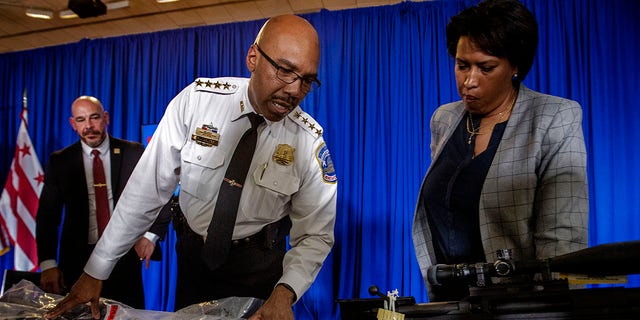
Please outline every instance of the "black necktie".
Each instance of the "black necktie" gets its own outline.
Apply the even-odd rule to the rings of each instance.
[[[214,270],[226,260],[229,250],[243,186],[251,163],[256,146],[257,138],[257,128],[264,120],[264,118],[254,113],[247,114],[247,116],[251,122],[252,127],[245,132],[238,143],[222,181],[212,219],[208,227],[206,240],[202,250],[202,258],[210,269]]]
[[[95,195],[96,211],[96,216],[98,228],[98,236],[100,237],[109,221],[110,217],[108,200],[107,187],[104,168],[100,156],[100,151],[96,149],[92,150],[93,158],[93,179]]]

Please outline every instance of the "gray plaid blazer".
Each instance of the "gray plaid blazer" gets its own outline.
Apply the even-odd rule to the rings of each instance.
[[[512,249],[516,260],[543,259],[586,248],[588,237],[588,189],[586,171],[587,158],[582,128],[582,109],[577,102],[536,92],[521,85],[517,100],[492,163],[485,179],[480,198],[479,213],[481,240],[487,262],[496,260],[495,252],[499,249]],[[431,158],[434,163],[465,113],[462,101],[442,105],[434,113],[431,120]],[[423,278],[428,288],[427,271],[429,266],[436,264],[431,235],[424,206],[418,201],[413,220],[413,239],[417,258]]]

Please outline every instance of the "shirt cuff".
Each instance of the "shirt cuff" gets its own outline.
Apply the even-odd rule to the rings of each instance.
[[[40,263],[40,267],[41,271],[43,271],[58,267],[56,260],[52,259],[50,259],[48,260],[43,261]]]
[[[157,235],[151,232],[147,232],[149,231],[145,232],[144,237],[150,241],[155,245],[160,237]]]
[[[117,262],[117,260],[114,262],[101,258],[96,255],[94,250],[86,264],[84,270],[84,272],[93,277],[100,280],[104,280],[108,279]]]
[[[302,280],[301,276],[294,272],[289,272],[284,274],[279,280],[276,285],[279,284],[283,285],[294,293],[294,299],[295,297],[294,303],[297,302],[298,298],[302,296],[308,287],[306,281]]]

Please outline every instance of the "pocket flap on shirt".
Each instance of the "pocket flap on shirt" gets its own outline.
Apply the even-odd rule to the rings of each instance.
[[[289,196],[299,190],[300,179],[297,177],[287,173],[282,172],[278,172],[275,170],[270,170],[269,167],[264,169],[260,166],[253,172],[253,177],[256,184],[279,193]]]
[[[207,168],[214,169],[224,164],[225,156],[225,152],[220,150],[216,150],[212,152],[214,150],[206,150],[205,147],[196,146],[191,148],[190,152],[183,152],[182,157],[186,162]]]

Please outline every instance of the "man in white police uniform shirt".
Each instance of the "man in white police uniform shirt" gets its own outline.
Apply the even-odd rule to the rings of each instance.
[[[193,232],[191,242],[199,245],[184,247],[179,259],[187,259],[192,276],[181,284],[195,291],[201,291],[208,300],[220,298],[220,290],[227,291],[227,296],[250,296],[252,288],[268,287],[268,292],[256,292],[267,301],[250,319],[293,319],[292,305],[309,288],[333,245],[336,208],[337,179],[329,153],[322,136],[322,127],[297,106],[309,91],[321,83],[316,79],[320,52],[317,32],[311,24],[298,16],[286,15],[272,18],[265,23],[247,54],[246,62],[252,78],[198,78],[172,100],[122,195],[109,224],[85,268],[85,272],[74,286],[69,295],[45,316],[52,319],[80,303],[90,302],[94,317],[99,316],[98,303],[102,279],[107,278],[117,260],[153,222],[160,209],[168,201],[180,180],[180,206],[184,214],[185,226]],[[247,115],[255,112],[267,120],[258,126],[257,144],[244,185],[233,180],[228,183],[241,187],[242,191],[232,238],[237,245],[232,245],[225,262],[214,270],[207,269],[198,252],[205,240],[226,170],[240,138],[252,125]],[[290,249],[285,253],[279,237],[268,242],[276,246],[242,246],[254,236],[274,237],[274,234],[262,234],[273,225],[287,227],[290,218]],[[270,252],[265,257],[256,255],[260,250]],[[270,254],[279,258],[268,263]],[[249,257],[235,252],[250,252]],[[178,268],[183,268],[187,262],[182,261]]]

